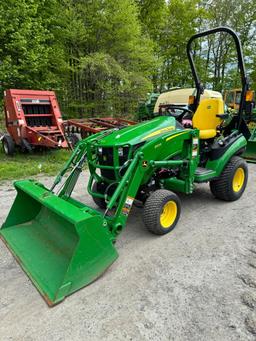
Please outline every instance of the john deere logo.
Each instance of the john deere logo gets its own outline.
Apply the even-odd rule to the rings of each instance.
[[[148,165],[148,163],[145,159],[142,163],[142,167],[146,168]]]

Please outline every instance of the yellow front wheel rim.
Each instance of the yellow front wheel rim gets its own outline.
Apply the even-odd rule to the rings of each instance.
[[[245,177],[245,173],[243,168],[239,167],[235,172],[233,179],[232,185],[234,193],[235,192],[239,192],[242,188],[244,183]]]
[[[172,200],[173,201],[168,201],[163,207],[163,209],[160,218],[160,222],[162,227],[165,228],[169,228],[174,222],[177,216],[177,212],[178,210],[176,202]]]

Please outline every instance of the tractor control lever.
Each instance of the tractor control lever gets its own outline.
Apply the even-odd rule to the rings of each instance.
[[[218,114],[215,116],[224,120],[229,118],[229,114],[227,113],[223,113],[225,114]]]

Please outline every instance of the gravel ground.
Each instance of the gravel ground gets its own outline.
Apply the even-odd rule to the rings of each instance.
[[[181,196],[182,204],[182,214],[178,225],[171,234],[161,237],[151,235],[143,227],[141,209],[133,208],[126,228],[120,236],[116,245],[119,252],[119,258],[104,274],[99,280],[65,299],[62,303],[52,308],[48,307],[30,281],[17,264],[2,242],[0,248],[0,340],[52,340],[190,340],[256,340],[256,238],[255,234],[256,172],[256,165],[249,165],[250,175],[247,190],[238,202],[226,203],[213,198],[207,184],[199,185],[192,196]],[[10,182],[0,184],[0,224],[4,220],[16,195]],[[85,180],[89,174],[85,173],[79,182],[74,195],[78,199],[93,205],[85,190]],[[41,178],[42,183],[50,185],[52,178]]]

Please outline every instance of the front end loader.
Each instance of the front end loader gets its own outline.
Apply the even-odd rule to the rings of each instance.
[[[146,228],[151,232],[158,235],[164,235],[172,231],[178,222],[181,209],[181,202],[177,193],[189,194],[193,192],[195,183],[209,182],[212,193],[218,199],[232,201],[239,199],[245,190],[248,174],[246,162],[240,157],[246,147],[247,142],[242,130],[242,111],[238,113],[238,118],[227,127],[223,123],[227,115],[224,111],[224,104],[221,98],[200,99],[203,89],[194,66],[191,50],[191,43],[199,37],[223,31],[231,34],[236,43],[243,87],[245,97],[247,89],[240,42],[236,34],[231,29],[221,27],[198,34],[192,37],[188,43],[188,56],[197,90],[192,109],[185,107],[173,107],[170,113],[136,125],[99,132],[79,142],[67,163],[56,178],[51,188],[47,188],[41,183],[31,180],[16,181],[14,185],[18,194],[0,232],[1,237],[49,305],[54,305],[72,293],[97,279],[117,258],[118,254],[114,245],[117,238],[125,226],[133,203],[138,202],[143,208],[143,217]],[[99,209],[94,209],[72,198],[72,192],[86,162],[88,166],[90,174],[87,190]],[[192,115],[192,127],[184,127],[181,120],[187,115]]]

